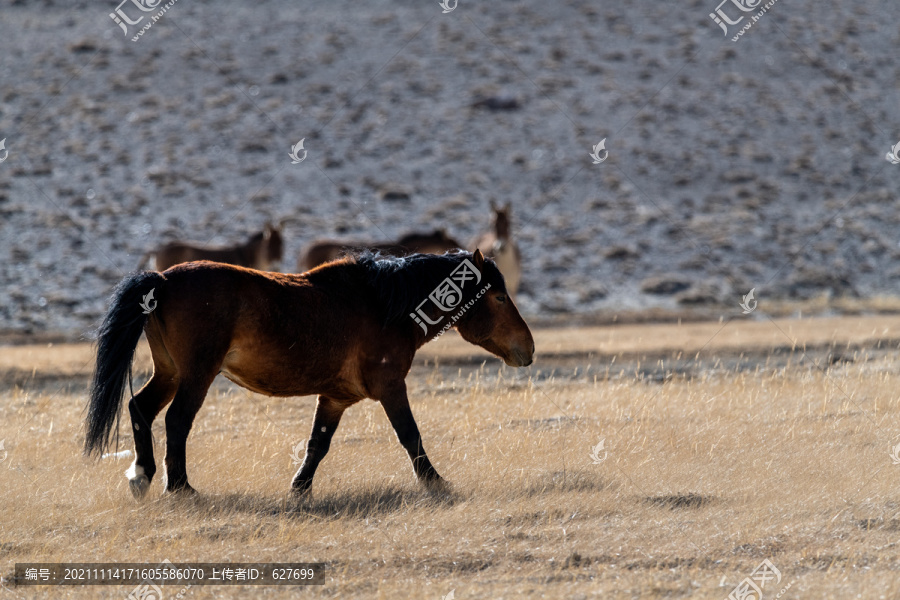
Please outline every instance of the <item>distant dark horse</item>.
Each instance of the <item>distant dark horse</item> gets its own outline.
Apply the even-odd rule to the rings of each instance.
[[[86,423],[85,453],[98,455],[109,447],[114,427],[117,435],[120,409],[136,345],[143,330],[147,334],[154,366],[153,376],[129,402],[136,458],[126,474],[135,498],[144,496],[156,471],[150,425],[166,404],[166,491],[191,490],[186,471],[186,441],[194,419],[217,373],[248,389],[271,396],[319,395],[305,460],[291,483],[297,493],[309,490],[317,466],[326,453],[344,410],[365,397],[380,401],[401,442],[411,458],[416,475],[424,484],[442,481],[428,459],[408,402],[405,381],[417,349],[452,325],[464,339],[500,357],[511,367],[531,365],[535,348],[532,335],[506,291],[502,275],[494,263],[479,251],[442,255],[422,255],[385,259],[369,254],[333,262],[301,275],[262,272],[205,261],[179,265],[163,273],[143,271],[126,277],[115,290],[109,310],[99,332],[98,353]]]
[[[227,247],[206,247],[193,243],[173,242],[145,253],[137,269],[144,268],[152,255],[155,259],[154,270],[163,271],[177,264],[201,260],[207,260],[263,270],[277,269],[283,257],[283,240],[280,229],[267,223],[262,231],[253,235],[246,243]]]
[[[395,242],[384,242],[380,243],[359,241],[321,240],[314,241],[305,248],[298,259],[298,271],[302,272],[310,270],[327,262],[338,259],[347,254],[370,250],[394,256],[405,256],[416,253],[439,254],[463,247],[442,229],[437,229],[431,232],[414,232],[408,233]]]

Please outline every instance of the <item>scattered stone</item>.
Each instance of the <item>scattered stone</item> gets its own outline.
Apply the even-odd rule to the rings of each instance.
[[[406,186],[391,184],[389,184],[382,187],[379,193],[381,200],[388,202],[406,202],[410,201],[413,192]]]
[[[641,286],[641,290],[645,293],[657,295],[673,295],[688,289],[691,285],[690,281],[674,276],[661,276],[657,277],[651,277],[642,281]]]
[[[661,507],[673,509],[684,508],[699,508],[709,504],[714,498],[710,496],[705,496],[694,493],[678,494],[649,497],[645,498],[645,502]]]
[[[603,254],[604,258],[614,260],[638,258],[640,255],[636,247],[629,245],[616,245],[618,246],[613,246],[606,249]]]
[[[471,106],[474,108],[485,108],[493,111],[506,110],[515,110],[520,108],[521,106],[516,98],[509,96],[491,96],[473,102]]]
[[[69,50],[75,53],[84,53],[95,52],[98,48],[94,41],[86,38],[79,41],[69,45]]]
[[[582,557],[579,553],[575,552],[568,556],[563,563],[563,568],[577,568],[590,565],[592,561],[590,557]]]

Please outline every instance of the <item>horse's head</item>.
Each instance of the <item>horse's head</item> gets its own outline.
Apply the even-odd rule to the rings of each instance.
[[[482,273],[482,278],[478,285],[480,296],[475,298],[472,306],[457,324],[457,329],[463,339],[481,347],[502,359],[507,365],[517,367],[527,366],[532,363],[535,349],[534,340],[530,331],[512,299],[508,294],[503,277],[493,260],[486,260],[479,249],[472,256],[473,265]]]

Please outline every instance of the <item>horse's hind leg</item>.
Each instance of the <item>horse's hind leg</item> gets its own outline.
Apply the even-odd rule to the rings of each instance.
[[[165,416],[166,430],[166,492],[193,491],[188,482],[186,470],[186,442],[196,415],[205,400],[206,394],[218,370],[216,369],[188,380],[182,379],[179,383],[174,399]]]
[[[134,396],[128,404],[135,444],[135,460],[126,472],[132,494],[139,499],[145,495],[156,472],[156,464],[154,456],[152,433],[152,424],[159,413],[172,400],[177,388],[176,369],[163,341],[155,319],[151,318],[145,331],[153,359],[153,373],[150,379]]]
[[[173,376],[156,365],[152,377],[139,391],[128,404],[135,444],[135,459],[126,473],[132,493],[138,500],[145,495],[156,471],[156,465],[154,457],[151,427],[155,418],[166,404],[170,402],[175,393],[176,385]]]
[[[156,471],[151,428],[155,418],[166,404],[171,400],[175,392],[175,385],[171,376],[155,370],[153,375],[128,404],[135,444],[135,459],[126,473],[132,493],[138,500],[144,496]]]
[[[329,450],[331,441],[346,406],[338,403],[332,399],[319,395],[311,434],[307,445],[306,454],[302,465],[296,474],[292,482],[292,489],[294,493],[301,494],[307,491],[311,486],[316,469]]]

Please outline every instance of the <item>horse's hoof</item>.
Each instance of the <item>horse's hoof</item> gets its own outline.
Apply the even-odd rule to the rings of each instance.
[[[432,479],[426,479],[420,480],[422,484],[426,489],[428,491],[434,493],[448,493],[452,491],[452,486],[448,481],[439,477]]]
[[[129,480],[129,487],[135,499],[142,500],[150,486],[150,480],[145,474],[141,474]]]
[[[188,484],[185,484],[176,488],[167,488],[163,494],[167,496],[178,497],[189,497],[197,495],[197,491]]]
[[[297,485],[292,485],[291,491],[291,495],[296,498],[304,497],[308,495],[311,488],[311,481]]]

